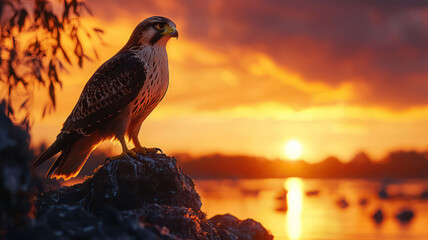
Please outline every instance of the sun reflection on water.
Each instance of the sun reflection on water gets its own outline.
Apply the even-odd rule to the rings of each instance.
[[[303,193],[302,186],[303,184],[301,178],[289,178],[284,182],[284,186],[288,191],[287,195],[287,199],[288,209],[286,219],[286,231],[289,239],[294,240],[298,240],[301,236],[301,232],[302,228],[301,223],[301,215],[303,207]]]

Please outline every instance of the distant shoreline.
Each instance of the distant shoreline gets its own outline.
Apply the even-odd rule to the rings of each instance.
[[[326,177],[322,178],[316,177],[302,177],[298,176],[278,177],[193,177],[192,175],[192,179],[197,180],[259,180],[278,179],[299,178],[307,180],[360,180],[378,182],[389,182],[412,181],[428,181],[428,176],[424,178],[378,178],[374,177],[370,178],[360,177]]]
[[[364,153],[357,154],[350,162],[344,163],[335,157],[331,157],[327,158],[321,162],[310,164],[302,160],[296,161],[283,161],[279,160],[273,161],[265,158],[246,156],[230,156],[218,154],[210,155],[192,159],[188,159],[184,162],[180,162],[180,155],[177,156],[180,165],[184,171],[193,177],[198,179],[223,178],[237,178],[241,179],[246,178],[279,178],[296,177],[308,179],[372,179],[376,180],[389,179],[428,179],[428,165],[427,154],[414,151],[398,151],[390,153],[384,160],[374,162]]]
[[[185,173],[196,179],[251,179],[282,178],[297,177],[305,179],[363,179],[377,181],[420,179],[428,179],[428,166],[427,153],[412,151],[397,151],[391,153],[385,158],[378,161],[372,161],[366,154],[362,153],[357,154],[351,161],[344,163],[335,157],[330,157],[320,162],[311,164],[301,160],[295,161],[271,160],[261,157],[238,155],[231,155],[215,154],[196,157],[180,154],[174,154],[178,162],[178,166],[182,168]],[[92,175],[94,170],[100,165],[103,165],[106,158],[108,157],[106,153],[96,151],[87,162],[78,178]],[[47,170],[50,164],[46,164],[37,169],[40,175]]]

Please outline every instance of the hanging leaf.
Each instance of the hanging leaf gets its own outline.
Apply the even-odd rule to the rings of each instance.
[[[86,2],[80,2],[80,6],[84,8],[91,16],[93,16],[93,12],[92,11],[85,3]]]
[[[26,107],[27,103],[29,102],[30,98],[29,97],[21,104],[20,109],[20,110]]]
[[[47,105],[45,105],[42,112],[42,118],[44,118],[46,114],[47,110]]]
[[[7,114],[8,116],[12,115],[13,116],[14,115],[14,111],[11,105],[10,106],[10,102],[8,102],[7,110]]]
[[[15,25],[16,19],[19,13],[17,12],[15,12],[13,16],[10,18],[9,23],[10,27],[16,26]],[[9,32],[10,34],[10,31]]]
[[[79,39],[80,38],[76,38],[76,44],[74,54],[75,52],[75,54],[78,58],[78,63],[80,68],[82,68],[83,64],[83,56],[84,56],[83,52],[83,48],[81,43]]]
[[[19,27],[19,31],[21,31],[25,23],[26,19],[28,15],[27,11],[25,9],[21,9],[19,16],[18,23]]]
[[[68,56],[68,55],[62,46],[59,46],[62,52],[63,56],[70,65],[71,63],[71,62]]]
[[[94,48],[93,47],[93,52],[97,60],[99,60],[100,59],[98,53],[98,51]]]
[[[93,28],[93,32],[94,31],[98,33],[104,34],[104,30],[97,28]]]
[[[53,83],[51,80],[49,87],[49,96],[51,101],[54,108],[56,107],[55,94],[55,88]]]

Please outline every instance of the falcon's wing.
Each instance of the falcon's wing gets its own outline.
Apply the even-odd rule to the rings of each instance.
[[[84,88],[80,97],[75,107],[70,115],[66,120],[60,134],[76,134],[87,136],[94,132],[100,124],[107,119],[117,116],[123,108],[124,108],[136,98],[145,81],[148,69],[147,63],[133,53],[129,52],[120,52],[101,66],[90,79]]]

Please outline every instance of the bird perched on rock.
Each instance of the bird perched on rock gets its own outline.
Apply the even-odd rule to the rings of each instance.
[[[118,139],[123,150],[120,155],[110,158],[111,160],[119,158],[128,154],[134,156],[138,153],[147,154],[151,152],[157,152],[157,148],[145,148],[139,143],[138,135],[143,122],[163,98],[167,90],[169,81],[168,62],[166,44],[171,37],[179,38],[176,26],[172,21],[164,17],[154,16],[144,20],[136,27],[127,43],[117,54],[100,66],[86,84],[76,105],[64,123],[61,131],[52,145],[38,157],[34,163],[36,167],[61,151],[61,153],[49,170],[46,177],[67,179],[77,176],[90,154],[101,142],[112,139]],[[135,148],[128,149],[125,137],[134,143]]]

